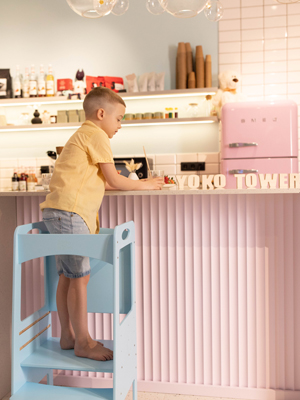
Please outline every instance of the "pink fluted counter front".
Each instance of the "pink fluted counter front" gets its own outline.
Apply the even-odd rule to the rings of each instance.
[[[136,227],[136,268],[138,355],[138,390],[143,391],[244,399],[271,400],[275,399],[300,400],[300,196],[299,191],[259,190],[242,192],[237,190],[205,192],[198,190],[175,191],[166,190],[159,192],[110,192],[105,197],[99,214],[102,227],[111,227],[129,220],[134,220]],[[14,226],[41,220],[38,204],[44,200],[44,193],[11,193],[0,193],[1,283],[1,314],[0,343],[5,352],[1,358],[0,377],[9,377],[9,336],[11,297],[12,239]],[[43,292],[40,260],[28,264],[24,270],[22,312],[25,317],[43,302]],[[82,372],[58,371],[54,383],[96,387],[111,384],[111,375]],[[110,315],[89,315],[89,326],[92,336],[108,340],[112,333]],[[59,323],[54,318],[53,335],[59,335]]]

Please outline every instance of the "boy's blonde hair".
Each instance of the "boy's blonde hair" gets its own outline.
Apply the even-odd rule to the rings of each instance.
[[[101,87],[95,87],[87,94],[84,100],[83,104],[83,108],[85,112],[86,117],[92,116],[97,110],[101,108],[105,109],[108,104],[119,103],[126,107],[124,100],[116,93],[109,88]]]

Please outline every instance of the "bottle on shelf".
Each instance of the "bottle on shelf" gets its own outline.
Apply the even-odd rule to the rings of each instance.
[[[19,189],[19,180],[17,172],[14,172],[12,179],[12,191],[18,191]]]
[[[17,98],[21,98],[22,96],[22,81],[20,72],[20,68],[18,64],[16,67],[16,74],[13,81],[14,93],[14,97]]]
[[[51,64],[50,66],[49,64],[48,69],[48,73],[46,77],[46,93],[47,97],[55,96],[54,95],[55,88],[54,81],[54,77]]]
[[[25,173],[21,173],[21,176],[19,180],[19,190],[22,191],[26,191],[26,177]]]
[[[36,182],[35,181],[35,177],[31,170],[28,175],[27,182],[27,191],[35,191]]]
[[[174,114],[175,118],[178,118],[178,108],[175,108],[175,116]]]
[[[37,97],[37,79],[35,71],[35,67],[32,63],[31,68],[31,72],[29,78],[29,91],[30,97]]]
[[[24,79],[22,83],[22,96],[25,98],[29,98],[30,94],[29,93],[29,68],[25,68],[25,74]]]
[[[45,97],[46,95],[46,87],[45,76],[44,67],[42,63],[40,66],[40,73],[38,79],[38,97]]]

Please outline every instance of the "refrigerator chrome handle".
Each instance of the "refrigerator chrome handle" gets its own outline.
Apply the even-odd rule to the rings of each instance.
[[[230,148],[243,147],[258,146],[258,143],[254,142],[250,143],[230,143],[229,146]]]
[[[258,170],[254,169],[236,169],[232,170],[229,170],[229,174],[236,174],[251,173],[258,173]]]

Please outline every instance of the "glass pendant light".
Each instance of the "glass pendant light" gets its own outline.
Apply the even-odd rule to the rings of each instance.
[[[206,8],[204,9],[204,13],[206,17],[209,21],[216,22],[220,20],[222,18],[224,10],[222,4],[217,0],[209,0],[206,5]]]
[[[162,5],[160,1],[158,0],[146,0],[146,7],[149,12],[154,15],[158,15],[162,14],[165,10]]]
[[[208,0],[170,0],[165,4],[165,0],[160,0],[160,3],[163,7],[168,12],[172,15],[179,18],[186,18],[193,17],[200,13],[205,8],[207,1]]]
[[[122,15],[128,10],[129,6],[129,0],[117,0],[112,10],[112,14],[117,15],[115,16],[120,16]]]
[[[98,14],[95,9],[94,4],[94,0],[67,0],[67,2],[70,7],[74,12],[83,17],[90,18],[99,18],[101,15]]]
[[[116,0],[94,0],[94,8],[97,14],[101,17],[108,15],[112,10],[116,2]]]

